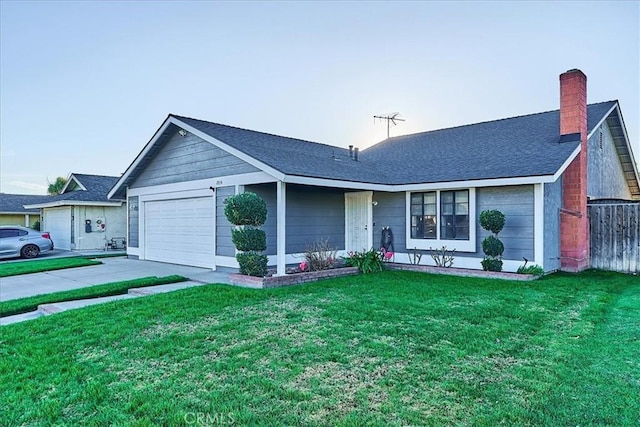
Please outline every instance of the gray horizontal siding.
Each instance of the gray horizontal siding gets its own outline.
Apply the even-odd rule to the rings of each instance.
[[[291,185],[287,186],[286,253],[302,253],[311,245],[327,239],[331,247],[343,251],[345,244],[345,214],[344,191],[335,189],[327,189],[315,187],[305,187]]]
[[[374,204],[373,209],[373,244],[375,248],[381,247],[382,227],[390,227],[393,237],[393,247],[395,251],[404,252],[406,247],[406,211],[405,207],[406,201],[406,197],[404,192],[398,193],[374,192],[373,197]]]
[[[505,226],[498,236],[505,246],[504,259],[513,260],[522,260],[524,256],[531,261],[534,256],[534,189],[533,185],[481,188],[476,190],[476,206],[478,218],[481,212],[485,210],[499,210],[506,216]],[[478,219],[477,224],[477,256],[483,256],[481,243],[484,238],[492,233],[482,229]]]
[[[267,244],[267,248],[264,254],[269,255],[275,255],[277,252],[277,201],[276,186],[273,182],[268,184],[252,185],[245,186],[245,191],[255,193],[262,198],[266,202],[268,211],[266,223],[262,227],[266,234]]]
[[[302,253],[309,244],[325,239],[329,240],[330,245],[338,249],[344,249],[344,191],[338,190],[288,185],[286,191],[287,207],[286,230],[287,239],[286,248],[287,253]],[[275,184],[247,185],[245,191],[254,192],[264,199],[267,204],[268,211],[267,220],[262,228],[267,234],[267,249],[264,254],[273,255],[277,254],[277,196]]]
[[[128,205],[128,229],[129,231],[127,240],[129,248],[130,247],[136,248],[139,247],[139,196],[133,196],[128,198],[127,207]],[[132,210],[131,207],[135,206],[136,208]]]
[[[183,137],[176,132],[162,147],[133,183],[130,188],[167,184],[238,174],[254,172],[259,170],[255,167],[234,156],[191,134]]]
[[[235,248],[231,239],[231,234],[232,224],[227,219],[224,213],[225,201],[227,197],[233,196],[235,193],[235,186],[230,187],[220,187],[216,189],[216,255],[227,256],[235,256]]]

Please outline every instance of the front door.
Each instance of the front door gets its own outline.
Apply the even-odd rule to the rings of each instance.
[[[345,249],[347,252],[354,251],[366,251],[372,248],[372,191],[364,192],[351,192],[345,193]]]

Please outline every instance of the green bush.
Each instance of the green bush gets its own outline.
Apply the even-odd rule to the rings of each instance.
[[[503,261],[499,259],[486,257],[481,261],[481,263],[484,271],[491,271],[498,272],[502,271]]]
[[[505,222],[505,215],[501,212],[497,210],[487,210],[482,212],[481,213],[479,218],[480,220],[480,224],[482,228],[493,233],[497,235],[503,229]]]
[[[266,202],[255,193],[245,192],[226,199],[224,211],[226,217],[233,225],[240,226],[245,225],[257,227],[261,226],[266,222],[267,214],[267,209]]]
[[[344,258],[345,262],[345,265],[353,267],[358,267],[363,274],[382,271],[383,269],[383,256],[381,252],[373,249],[371,249],[365,252],[350,252],[348,257]]]
[[[494,257],[501,257],[504,251],[504,246],[502,242],[498,238],[494,236],[487,236],[482,242],[482,247],[483,251],[487,256]]]
[[[246,275],[259,277],[263,277],[267,275],[267,257],[268,256],[253,252],[241,252],[236,255],[236,258],[240,266],[240,273]]]
[[[481,262],[484,271],[502,271],[502,255],[504,251],[504,245],[498,238],[498,234],[503,228],[505,224],[505,215],[501,212],[497,210],[486,210],[480,213],[480,224],[482,228],[495,234],[485,238],[482,242],[483,251],[486,256]]]
[[[35,230],[40,231],[40,227],[41,227],[40,221],[36,220],[31,227],[31,228]]]
[[[521,266],[517,269],[517,273],[522,274],[529,274],[537,276],[541,276],[545,273],[542,267],[538,265],[534,264],[527,266],[525,262],[525,265]]]
[[[240,273],[251,276],[264,277],[267,273],[267,257],[258,253],[266,249],[266,233],[258,228],[265,223],[267,216],[267,207],[265,201],[254,193],[246,192],[228,198],[225,202],[224,212],[229,222],[239,228],[232,228],[232,241],[237,250],[243,251],[235,255],[240,267]]]
[[[239,251],[262,251],[266,250],[266,233],[261,229],[245,227],[246,228],[240,228],[232,229],[232,242]]]

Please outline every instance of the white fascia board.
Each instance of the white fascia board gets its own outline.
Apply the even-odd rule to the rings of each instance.
[[[60,200],[62,201],[51,202],[42,204],[32,205],[25,205],[25,209],[33,209],[37,208],[41,209],[46,208],[52,208],[66,206],[88,206],[111,207],[118,207],[122,205],[124,201],[104,202],[76,201],[67,200]]]
[[[595,132],[610,115],[612,112],[618,108],[618,103],[616,102],[611,108],[590,131],[587,136],[587,140],[591,138],[591,137]]]
[[[165,131],[171,123],[169,116],[163,123],[150,140],[134,160],[129,166],[108,194],[106,198],[111,198],[115,193],[119,191],[124,182],[128,179],[132,171],[135,169],[145,156],[152,148],[160,137]]]
[[[276,182],[276,179],[264,172],[252,172],[252,173],[233,175],[228,176],[189,181],[180,183],[167,184],[144,187],[128,188],[127,196],[137,196],[151,194],[172,193],[198,190],[203,189],[210,191],[210,187],[223,187],[241,185],[261,184],[263,183]]]
[[[394,185],[378,184],[339,180],[335,180],[323,178],[303,177],[301,176],[287,175],[283,181],[287,183],[317,186],[336,188],[355,189],[361,190],[382,191],[390,192],[397,191]]]
[[[554,182],[553,176],[549,175],[543,175],[539,176],[490,179],[444,182],[401,185],[394,187],[394,191],[408,191],[431,190],[443,190],[488,187],[525,185]]]
[[[73,180],[83,191],[87,191],[86,187],[75,177],[73,173],[71,173],[69,177],[68,176],[67,181],[65,185],[59,194],[63,194],[67,191],[68,187]]]
[[[553,180],[551,181],[544,181],[547,182],[555,182],[564,172],[575,158],[577,157],[581,150],[581,146],[578,146],[567,159],[553,176]]]
[[[205,133],[198,130],[174,117],[170,117],[169,121],[174,124],[206,141],[232,155],[259,169],[272,176],[277,180],[282,181],[284,180],[285,174],[272,167],[265,164],[266,163],[261,162],[245,153]]]
[[[298,184],[339,188],[380,191],[389,192],[399,192],[425,190],[434,190],[479,187],[511,186],[554,182],[555,180],[553,175],[506,178],[444,182],[409,184],[396,184],[392,185],[384,184],[377,184],[326,179],[294,176],[287,176],[284,182]]]

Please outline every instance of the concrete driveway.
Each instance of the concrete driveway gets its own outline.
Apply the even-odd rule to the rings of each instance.
[[[134,260],[123,257],[101,258],[102,265],[75,268],[0,278],[0,301],[3,301],[56,292],[75,289],[119,281],[135,279],[152,276],[180,275],[188,278],[193,281],[204,283],[229,283],[230,268],[223,271],[213,271],[208,269],[147,261]]]

